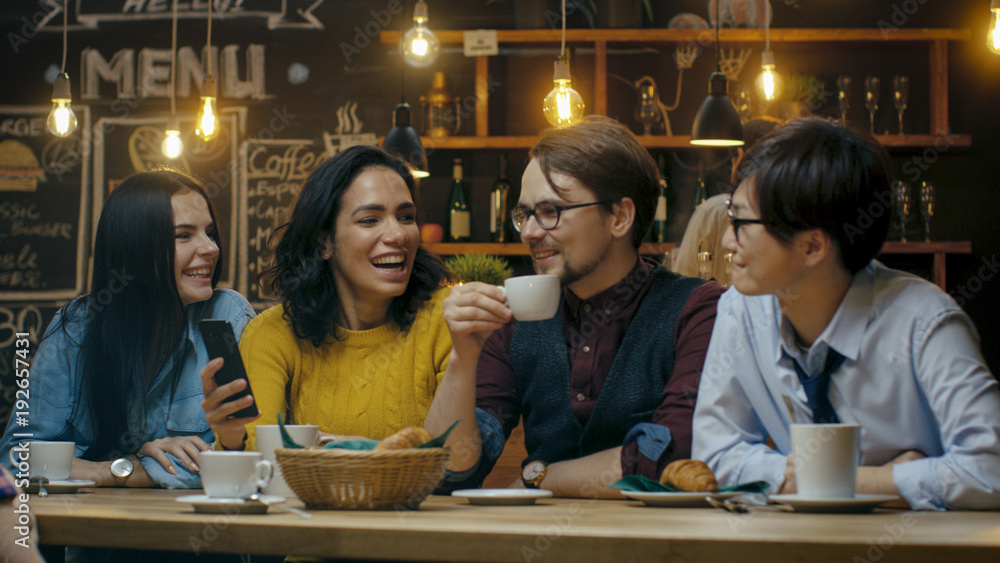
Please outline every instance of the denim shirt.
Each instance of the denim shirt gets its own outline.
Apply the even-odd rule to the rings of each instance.
[[[9,449],[20,441],[72,441],[76,444],[75,457],[83,457],[95,440],[95,427],[81,387],[82,374],[78,356],[85,326],[84,322],[67,322],[63,328],[62,309],[50,324],[31,364],[27,426],[18,426],[12,417],[0,443],[0,458],[10,469]],[[197,325],[201,319],[224,319],[230,322],[238,339],[255,313],[243,296],[233,290],[217,289],[210,299],[188,306],[187,338],[181,342],[182,354],[173,356],[182,362],[178,383],[174,389],[169,377],[176,363],[170,359],[157,376],[147,395],[146,425],[140,424],[138,420],[130,421],[130,428],[145,428],[145,435],[138,440],[140,444],[165,437],[180,436],[198,436],[208,444],[213,444],[214,436],[201,409],[202,391],[200,369],[210,361]],[[178,474],[171,475],[152,457],[139,455],[139,459],[149,476],[162,487],[172,489],[201,487],[199,473],[190,471],[174,456],[167,453]],[[14,438],[13,433],[32,435],[28,438]]]

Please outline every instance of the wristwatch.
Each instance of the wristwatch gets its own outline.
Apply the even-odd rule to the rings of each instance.
[[[539,488],[547,472],[547,463],[541,460],[534,460],[525,465],[522,470],[521,477],[522,483],[526,488],[535,489]]]
[[[115,480],[116,486],[120,487],[124,487],[127,479],[134,471],[134,466],[133,461],[125,457],[116,459],[112,462],[110,467],[111,473]]]

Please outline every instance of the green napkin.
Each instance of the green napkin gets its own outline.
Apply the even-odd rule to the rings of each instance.
[[[630,491],[651,492],[685,492],[672,487],[639,475],[628,475],[610,486],[612,487]],[[764,492],[770,487],[765,481],[754,481],[731,486],[719,488],[718,492]]]
[[[356,440],[330,441],[323,445],[323,449],[343,449],[364,451],[365,450],[372,450],[378,442],[377,440],[363,439]],[[421,448],[439,447],[443,446],[447,437],[454,428],[463,420],[459,419],[454,422],[443,434],[416,447]],[[303,446],[296,444],[287,433],[284,426],[280,412],[277,417],[284,447],[295,449],[303,449]]]

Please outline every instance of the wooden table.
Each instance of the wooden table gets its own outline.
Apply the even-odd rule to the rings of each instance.
[[[31,498],[30,505],[37,518],[41,543],[48,544],[190,551],[248,553],[264,555],[300,554],[333,558],[489,561],[669,560],[690,561],[770,560],[835,561],[1000,561],[1000,513],[877,511],[871,514],[837,515],[760,512],[743,516],[709,508],[650,508],[633,501],[596,501],[572,499],[548,499],[527,507],[470,506],[464,500],[431,496],[418,511],[312,511],[313,519],[273,511],[267,515],[195,514],[191,506],[173,500],[192,491],[96,489],[91,493]]]

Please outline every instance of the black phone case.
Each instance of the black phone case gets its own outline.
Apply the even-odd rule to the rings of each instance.
[[[222,357],[225,365],[214,375],[217,384],[221,386],[240,378],[247,380],[247,387],[229,397],[226,402],[233,401],[251,393],[251,391],[234,332],[229,322],[224,320],[201,320],[199,326],[210,359]],[[257,416],[258,410],[254,401],[251,405],[234,413],[232,417],[237,418],[252,417]]]

